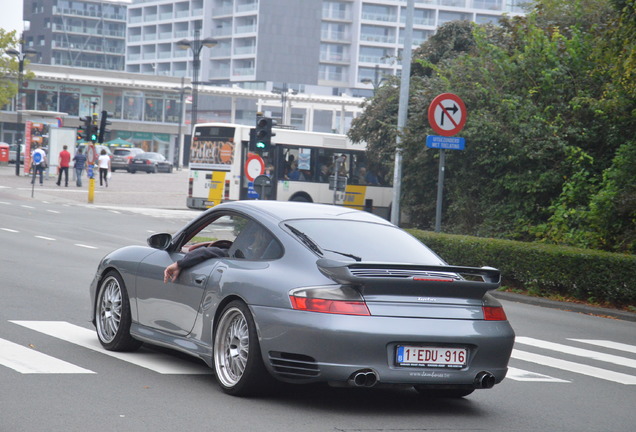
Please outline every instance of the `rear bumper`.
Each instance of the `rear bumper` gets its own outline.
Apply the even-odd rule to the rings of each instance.
[[[259,329],[261,349],[266,367],[276,377],[287,382],[346,382],[357,371],[370,369],[376,373],[380,384],[422,385],[472,385],[477,375],[485,371],[492,373],[497,384],[505,377],[508,363],[514,342],[514,331],[507,321],[460,320],[382,317],[363,317],[336,315],[258,307],[252,307]],[[414,367],[401,367],[396,365],[396,347],[400,344],[427,346],[464,347],[469,351],[467,366],[461,369]]]

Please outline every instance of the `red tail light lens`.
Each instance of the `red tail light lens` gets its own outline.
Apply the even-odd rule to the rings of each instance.
[[[503,308],[499,306],[495,307],[496,306],[483,306],[482,309],[483,309],[484,319],[490,321],[504,321],[508,319]]]
[[[347,286],[341,286],[339,287],[316,287],[296,289],[290,293],[290,300],[293,309],[311,312],[348,315],[369,316],[371,315],[364,300],[357,290]]]

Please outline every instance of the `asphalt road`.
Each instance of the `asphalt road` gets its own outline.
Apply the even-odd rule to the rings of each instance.
[[[462,400],[424,400],[413,391],[392,389],[384,390],[335,389],[324,386],[284,386],[265,398],[236,398],[225,395],[217,387],[209,370],[199,362],[170,351],[148,347],[120,359],[111,356],[98,346],[89,317],[88,288],[99,259],[109,251],[128,244],[144,244],[147,236],[156,231],[173,232],[199,212],[186,210],[179,197],[182,173],[147,175],[115,173],[111,187],[96,190],[95,204],[87,204],[85,187],[79,192],[58,188],[51,179],[44,187],[36,186],[33,199],[28,179],[5,173],[8,168],[0,167],[0,386],[0,432],[112,431],[117,430],[146,432],[185,430],[262,431],[588,431],[632,431],[636,420],[636,323],[629,321],[605,318],[504,300],[504,306],[518,337],[507,378],[492,390],[481,390]],[[135,192],[125,190],[135,185]]]

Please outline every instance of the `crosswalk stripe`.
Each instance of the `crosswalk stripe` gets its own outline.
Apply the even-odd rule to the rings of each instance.
[[[33,349],[2,339],[0,339],[0,364],[23,374],[93,374],[94,372],[61,360],[47,355]]]
[[[508,367],[508,371],[506,375],[506,379],[511,379],[516,381],[533,382],[546,382],[565,383],[569,383],[570,381],[560,379],[549,376],[512,367]]]
[[[636,385],[636,376],[629,375],[582,364],[541,355],[513,349],[512,354],[512,358],[539,364],[546,366],[581,374],[597,378],[615,382],[627,385]]]
[[[585,343],[616,350],[623,351],[636,354],[636,345],[630,345],[611,341],[603,340],[576,339],[571,339],[570,340],[582,343]]]
[[[528,337],[517,337],[515,340],[516,343],[523,344],[545,349],[557,351],[563,353],[579,356],[627,367],[636,368],[636,360],[633,360],[623,357],[602,353],[595,351],[577,348],[566,345],[554,343]]]
[[[156,372],[162,374],[209,374],[213,372],[205,364],[194,364],[186,361],[173,358],[163,354],[141,351],[131,353],[107,351],[102,347],[97,338],[95,331],[71,324],[67,322],[55,321],[9,321],[11,322],[33,330],[80,346],[136,365]]]

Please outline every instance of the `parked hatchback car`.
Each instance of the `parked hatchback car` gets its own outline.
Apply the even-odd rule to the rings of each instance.
[[[148,173],[166,172],[170,174],[173,170],[173,164],[165,158],[162,154],[153,152],[147,152],[136,155],[131,161],[129,165],[129,172],[134,173],[137,171],[144,171]]]
[[[114,173],[118,169],[123,170],[130,171],[130,164],[134,157],[143,153],[144,153],[143,149],[133,147],[131,148],[118,148],[114,149],[113,154],[111,161],[111,169]]]
[[[18,145],[16,144],[12,144],[10,145],[9,154],[9,163],[14,163],[16,162],[17,150]],[[20,153],[20,163],[23,164],[24,162],[24,144],[20,145],[21,150]]]
[[[99,341],[108,351],[135,351],[143,342],[168,347],[200,358],[213,368],[221,390],[236,396],[267,389],[272,378],[291,383],[329,382],[335,386],[367,387],[394,386],[410,387],[427,396],[463,397],[478,389],[490,388],[504,380],[514,341],[514,332],[500,303],[488,292],[499,288],[501,272],[491,267],[462,267],[449,265],[413,236],[373,214],[343,207],[308,203],[251,200],[220,204],[199,215],[175,234],[155,233],[148,240],[148,246],[126,246],[103,257],[90,288],[92,317]],[[174,280],[164,284],[164,269],[185,258]]]

